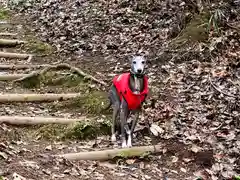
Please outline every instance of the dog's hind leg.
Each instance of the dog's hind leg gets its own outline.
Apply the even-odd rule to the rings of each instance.
[[[120,105],[120,99],[117,93],[117,91],[115,87],[116,86],[112,86],[109,93],[109,97],[110,101],[113,106],[112,124],[111,133],[111,141],[114,142],[116,141],[116,135],[115,128],[117,124],[117,118],[119,113]]]
[[[126,140],[126,132],[129,140],[130,134],[130,130],[128,126],[127,119],[127,118],[129,114],[128,105],[125,99],[123,97],[122,100],[120,108],[120,113],[121,129],[121,134],[122,144],[122,148],[128,147]]]

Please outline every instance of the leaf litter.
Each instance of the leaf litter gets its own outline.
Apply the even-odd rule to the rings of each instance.
[[[164,145],[163,152],[156,156],[151,156],[144,160],[132,159],[116,162],[116,166],[87,161],[71,162],[61,159],[52,158],[51,154],[62,152],[76,152],[86,146],[85,150],[93,150],[86,141],[80,142],[64,142],[60,145],[34,140],[27,141],[23,144],[17,144],[13,149],[11,143],[16,144],[16,141],[10,142],[3,138],[0,149],[3,159],[0,159],[1,163],[6,167],[1,174],[5,175],[12,174],[13,178],[24,179],[24,175],[31,179],[41,178],[54,179],[68,178],[73,179],[127,179],[170,179],[192,179],[196,178],[209,179],[227,179],[239,176],[240,168],[239,150],[240,152],[239,129],[240,109],[239,105],[240,87],[240,72],[239,59],[240,55],[239,14],[240,10],[237,1],[226,2],[218,1],[211,7],[223,9],[226,18],[221,22],[221,34],[217,35],[211,31],[206,42],[196,42],[192,44],[184,45],[176,50],[169,45],[188,24],[187,19],[189,14],[193,16],[193,7],[186,1],[179,0],[173,1],[153,1],[149,0],[139,1],[76,1],[52,0],[48,1],[30,1],[24,5],[23,1],[16,1],[19,5],[13,3],[9,5],[13,10],[23,17],[28,18],[32,29],[43,41],[49,43],[56,48],[58,53],[67,58],[66,61],[73,63],[80,63],[83,68],[95,73],[96,77],[100,78],[110,83],[113,74],[128,70],[128,59],[132,54],[139,53],[145,54],[149,60],[148,73],[152,91],[152,96],[146,105],[143,117],[161,128],[161,134],[155,133],[158,137],[142,138],[140,134],[136,144],[143,145],[154,143],[160,143]],[[104,149],[110,147],[104,138],[98,143],[92,142]],[[9,126],[0,126],[0,133],[14,131]],[[21,162],[27,166],[22,167]],[[27,148],[30,152],[23,150]]]

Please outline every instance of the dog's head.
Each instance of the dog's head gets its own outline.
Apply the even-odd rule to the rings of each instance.
[[[131,60],[131,73],[138,75],[143,75],[145,72],[146,59],[142,56],[134,56]]]

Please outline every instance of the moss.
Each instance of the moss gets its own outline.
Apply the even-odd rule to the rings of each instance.
[[[176,48],[186,45],[192,44],[198,42],[206,42],[208,39],[208,30],[207,30],[210,13],[208,12],[203,12],[203,13],[193,16],[192,20],[187,24],[185,29],[183,29],[179,35],[172,41],[171,45]]]
[[[91,91],[87,92],[83,92],[82,96],[80,96],[74,99],[64,101],[57,104],[55,104],[53,108],[57,109],[61,108],[61,109],[65,108],[66,109],[71,109],[71,110],[75,109],[80,111],[83,113],[94,114],[96,115],[103,114],[103,113],[102,109],[103,110],[109,102],[105,92],[97,91]],[[109,114],[109,111],[105,111],[104,114]]]
[[[23,80],[21,83],[21,85],[25,88],[29,88],[29,89],[33,88],[40,87],[40,83],[41,81],[39,76],[33,76],[33,77],[26,79],[28,80]]]
[[[28,136],[29,138],[36,137],[39,139],[43,139],[52,140],[59,140],[63,132],[64,134],[64,129],[65,129],[67,125],[51,124],[47,124],[49,125],[45,125],[41,126],[42,125],[35,126],[35,128],[29,131]]]
[[[42,74],[37,74],[21,82],[24,88],[38,88],[41,86],[55,86],[53,87],[60,86],[66,88],[76,87],[77,90],[81,89],[85,89],[87,88],[87,84],[83,81],[83,77],[80,76],[75,74],[66,74],[66,72],[62,71],[55,71],[50,70]]]
[[[78,86],[83,87],[87,87],[87,84],[83,81],[83,77],[80,76],[75,74],[68,74],[60,75],[59,72],[54,71],[50,71],[43,75],[42,78],[42,82],[44,85],[53,86],[59,86],[59,85],[63,87],[69,88]]]
[[[110,126],[111,128],[110,120],[107,118],[104,120],[100,122],[93,118],[87,121],[83,121],[77,122],[67,125],[52,124],[36,127],[34,128],[39,130],[35,131],[32,131],[32,133],[30,136],[46,139],[51,140],[56,140],[77,139],[81,140],[88,139],[93,139],[101,135],[105,135],[110,133]]]
[[[41,41],[35,37],[31,35],[28,35],[26,38],[26,39],[28,43],[27,43],[22,47],[31,53],[43,55],[49,55],[53,53],[54,52],[54,48],[50,45],[47,43]]]
[[[0,20],[4,20],[9,18],[9,11],[8,10],[4,8],[0,8]]]
[[[106,120],[102,122],[98,122],[93,120],[93,121],[84,122],[80,122],[74,123],[66,129],[66,130],[62,138],[85,139],[93,139],[100,135],[105,135],[110,133],[110,127],[111,127],[109,122],[111,121],[107,120]]]

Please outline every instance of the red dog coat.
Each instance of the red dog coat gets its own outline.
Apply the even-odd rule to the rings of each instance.
[[[146,96],[148,93],[148,80],[146,76],[144,76],[144,86],[145,86],[143,91],[139,94],[134,94],[131,90],[129,86],[130,73],[123,73],[123,74],[115,76],[113,80],[113,84],[114,84],[120,97],[120,100],[122,100],[122,97],[123,95],[128,105],[129,110],[134,110],[140,107],[142,102],[145,100]]]

